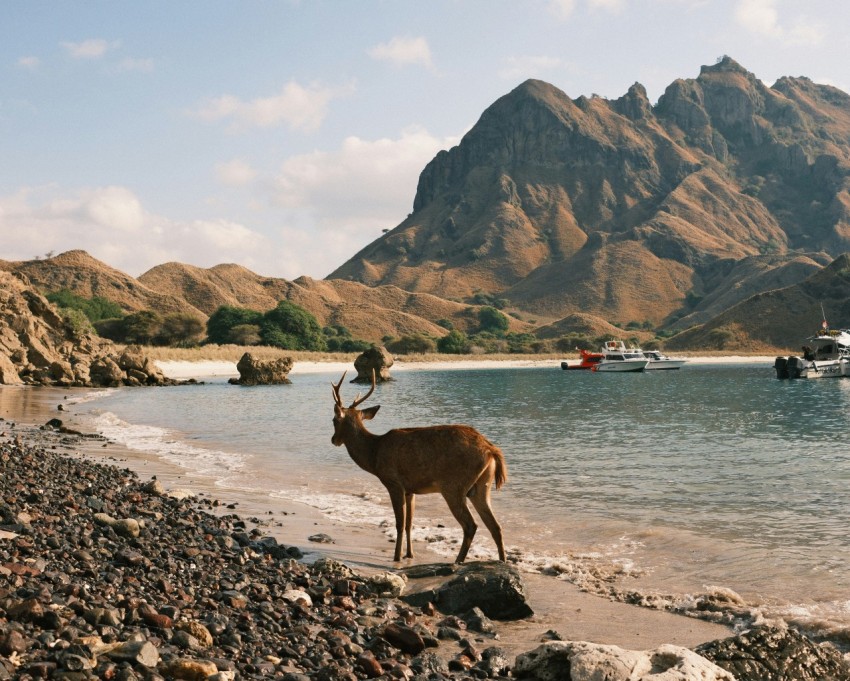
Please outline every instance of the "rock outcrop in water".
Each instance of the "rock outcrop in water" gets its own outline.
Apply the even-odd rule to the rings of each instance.
[[[377,383],[392,380],[389,370],[395,362],[390,352],[384,346],[374,346],[358,355],[354,362],[354,366],[357,372],[357,376],[352,381],[352,383],[362,383],[371,384],[373,374]]]
[[[237,363],[237,369],[240,375],[239,379],[233,378],[229,379],[229,383],[239,385],[247,386],[287,384],[291,383],[288,377],[293,365],[293,359],[288,357],[266,360],[259,359],[246,351]]]
[[[79,386],[162,385],[173,384],[137,345],[122,350],[110,341],[88,333],[78,333],[40,293],[19,277],[0,269],[0,384]]]

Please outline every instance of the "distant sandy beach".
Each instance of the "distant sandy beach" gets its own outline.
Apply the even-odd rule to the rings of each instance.
[[[561,360],[549,359],[536,359],[532,356],[527,359],[463,359],[440,361],[416,361],[406,362],[398,359],[390,371],[443,370],[468,370],[519,368],[545,368],[560,369]],[[157,360],[156,362],[166,376],[178,380],[198,379],[206,377],[231,377],[239,375],[234,362],[218,360],[185,361]],[[345,371],[353,371],[353,363],[337,361],[300,361],[296,360],[290,373],[293,376],[310,373],[341,373]],[[688,364],[722,364],[739,363],[773,365],[774,356],[759,356],[731,355],[729,356],[699,356],[687,357]]]

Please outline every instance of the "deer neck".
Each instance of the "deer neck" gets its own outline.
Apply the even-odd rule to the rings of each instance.
[[[377,475],[377,445],[380,436],[375,435],[362,427],[353,432],[344,442],[346,448],[351,458],[359,467],[372,474]]]

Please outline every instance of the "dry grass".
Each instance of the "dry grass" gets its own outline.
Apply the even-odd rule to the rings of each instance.
[[[236,363],[246,351],[261,359],[276,359],[282,357],[291,357],[296,361],[325,362],[353,361],[359,353],[343,353],[296,351],[264,346],[254,346],[220,345],[210,344],[194,348],[181,348],[148,346],[144,348],[145,353],[152,359],[162,361],[182,361],[189,362],[212,361],[230,361]]]
[[[216,345],[211,344],[193,348],[181,348],[148,346],[144,348],[145,353],[154,360],[195,362],[208,361],[231,361],[236,363],[246,351],[261,359],[274,359],[286,356],[292,357],[294,361],[311,362],[353,362],[360,353],[311,352],[287,350],[264,346]],[[416,362],[461,362],[473,360],[494,361],[540,361],[560,359],[577,355],[577,353],[511,354],[479,354],[457,355],[433,353],[397,356],[397,360],[407,363]]]

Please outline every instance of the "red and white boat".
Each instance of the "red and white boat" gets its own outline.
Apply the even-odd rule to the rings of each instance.
[[[603,359],[604,354],[600,352],[592,352],[581,349],[579,351],[580,355],[580,359],[579,363],[571,363],[567,361],[561,361],[561,367],[564,370],[590,370]]]

